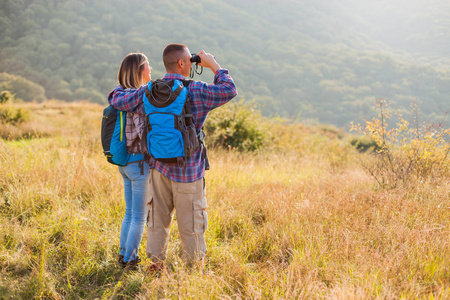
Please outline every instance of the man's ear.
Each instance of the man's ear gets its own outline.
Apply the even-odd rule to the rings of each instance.
[[[184,65],[184,63],[183,59],[179,59],[177,63],[178,67],[182,69]]]

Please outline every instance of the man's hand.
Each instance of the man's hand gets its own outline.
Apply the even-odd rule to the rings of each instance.
[[[210,68],[213,73],[214,73],[219,69],[221,68],[219,64],[216,61],[213,55],[209,53],[207,53],[203,50],[199,52],[198,55],[201,59],[201,63],[199,65],[206,68]]]

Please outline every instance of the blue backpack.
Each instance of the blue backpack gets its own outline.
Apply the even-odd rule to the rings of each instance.
[[[126,166],[128,163],[142,161],[144,160],[144,154],[129,154],[127,150],[125,129],[126,125],[126,112],[117,110],[111,105],[110,105],[104,109],[101,130],[101,137],[103,152],[107,159],[107,161],[113,164],[121,166]]]
[[[187,87],[191,81],[171,80],[167,81],[162,79],[158,79],[148,83],[143,100],[146,117],[145,119],[147,132],[145,135],[148,152],[155,160],[170,163],[176,163],[180,166],[185,166],[185,159],[192,156],[194,152],[198,149],[203,142],[204,134],[202,130],[197,133],[190,107],[190,97],[188,93]]]

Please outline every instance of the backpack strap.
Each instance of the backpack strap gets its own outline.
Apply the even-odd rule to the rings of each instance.
[[[144,164],[147,163],[148,163],[148,161],[145,156],[145,155],[141,154],[143,155],[140,154],[142,158],[143,159],[131,161],[126,165],[134,163],[138,163],[138,165],[140,169],[140,175],[144,175]]]
[[[194,83],[194,80],[183,79],[185,80],[181,80],[181,83],[182,81],[184,87],[188,87],[193,81]]]
[[[207,154],[207,150],[206,145],[204,140],[206,135],[204,131],[204,127],[202,127],[197,134],[199,140],[202,146],[203,146],[202,151],[202,157],[205,161],[205,170],[209,170],[210,168],[209,160]]]
[[[205,170],[209,170],[210,168],[209,160],[208,158],[206,145],[204,141],[205,136],[204,128],[202,127],[197,133],[198,138],[203,147],[202,152],[202,157],[205,161]],[[187,87],[195,80],[190,80],[186,79],[181,81],[185,87]],[[190,110],[190,105],[189,108],[189,113],[191,113]]]

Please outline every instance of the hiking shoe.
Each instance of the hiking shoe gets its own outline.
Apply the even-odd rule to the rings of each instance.
[[[165,266],[164,267],[164,262],[151,262],[147,267],[147,271],[150,273],[160,273],[164,270]]]
[[[119,265],[122,265],[123,264],[124,256],[123,255],[119,255],[118,258],[118,260],[117,261]]]
[[[123,268],[127,270],[135,270],[137,269],[137,265],[141,262],[141,260],[138,256],[135,260],[131,261],[126,261],[128,262],[122,261],[121,265],[122,267]]]

